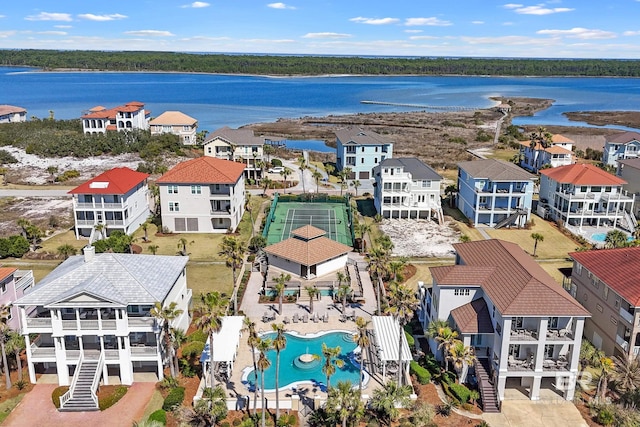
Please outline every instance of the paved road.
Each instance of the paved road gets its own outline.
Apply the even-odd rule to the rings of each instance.
[[[71,197],[68,193],[69,190],[56,190],[34,189],[24,190],[26,189],[0,189],[0,197],[39,197],[50,198],[67,197]]]

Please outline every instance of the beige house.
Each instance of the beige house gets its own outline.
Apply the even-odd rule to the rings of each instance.
[[[640,355],[640,285],[640,269],[640,247],[608,249],[569,253],[574,262],[569,291],[593,316],[585,323],[584,336],[596,346],[610,356],[626,357],[632,359]]]
[[[170,133],[176,135],[180,138],[180,142],[185,145],[193,145],[197,143],[197,131],[198,123],[196,119],[178,111],[167,111],[149,122],[151,135],[157,135],[165,133]]]
[[[156,181],[159,188],[161,209],[162,225],[172,232],[203,233],[224,233],[230,230],[235,231],[239,224],[244,212],[245,194],[244,164],[205,156],[180,163],[166,173]]]
[[[292,237],[264,248],[270,265],[289,272],[297,276],[308,279],[322,276],[345,268],[348,254],[353,248],[325,237],[326,231],[309,225],[291,231]]]
[[[617,160],[617,168],[616,175],[626,181],[626,184],[623,184],[623,188],[628,194],[634,198],[634,213],[636,217],[640,216],[640,158],[633,158],[631,159]]]
[[[264,154],[263,147],[265,143],[265,137],[256,137],[251,129],[232,129],[228,127],[224,127],[215,131],[208,135],[204,142],[204,155],[210,157],[244,163],[246,167],[245,170],[246,178],[251,179],[259,179],[262,174],[262,169],[259,162],[264,162]]]
[[[9,105],[0,105],[0,123],[4,123],[25,122],[27,112],[25,108]]]
[[[103,106],[96,106],[83,113],[81,117],[84,134],[94,134],[105,133],[108,131],[119,131],[146,130],[149,128],[150,111],[144,109],[144,103],[133,101],[123,105],[108,109]]]

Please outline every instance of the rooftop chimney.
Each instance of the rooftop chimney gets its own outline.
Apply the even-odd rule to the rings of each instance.
[[[91,262],[93,259],[95,255],[95,249],[92,245],[88,245],[83,248],[84,258],[85,262]]]

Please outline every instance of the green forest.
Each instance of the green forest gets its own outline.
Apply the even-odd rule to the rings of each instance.
[[[431,57],[419,58],[376,58],[320,56],[292,56],[205,54],[131,51],[125,52],[34,50],[0,50],[0,66],[27,66],[45,69],[74,69],[124,71],[159,71],[270,75],[311,75],[334,74],[397,75],[476,75],[527,76],[605,76],[640,77],[640,60],[588,59],[542,59],[458,58]]]

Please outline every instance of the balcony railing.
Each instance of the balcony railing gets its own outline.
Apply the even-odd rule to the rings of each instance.
[[[156,319],[152,317],[128,317],[128,321],[129,327],[144,327],[146,326],[153,327],[155,324]]]
[[[622,307],[620,307],[619,312],[620,316],[629,323],[633,325],[634,321],[634,315],[630,313],[625,309]]]
[[[640,346],[634,346],[633,351],[634,356],[638,356],[636,355],[640,354]]]
[[[110,349],[108,350],[104,350],[105,358],[105,360],[119,360],[119,350],[116,350]]]
[[[52,324],[51,323],[51,318],[27,318],[26,321],[26,326],[29,328],[51,328]]]
[[[157,346],[140,346],[132,345],[131,348],[131,355],[134,356],[144,356],[155,357],[158,353],[158,351]]]
[[[616,335],[616,343],[619,345],[626,351],[628,350],[629,343],[623,338],[618,335]]]
[[[520,329],[511,330],[510,336],[511,341],[538,341],[538,332],[533,330]]]
[[[37,358],[51,357],[55,357],[55,347],[43,347],[33,344],[31,346],[31,351],[32,357]]]

